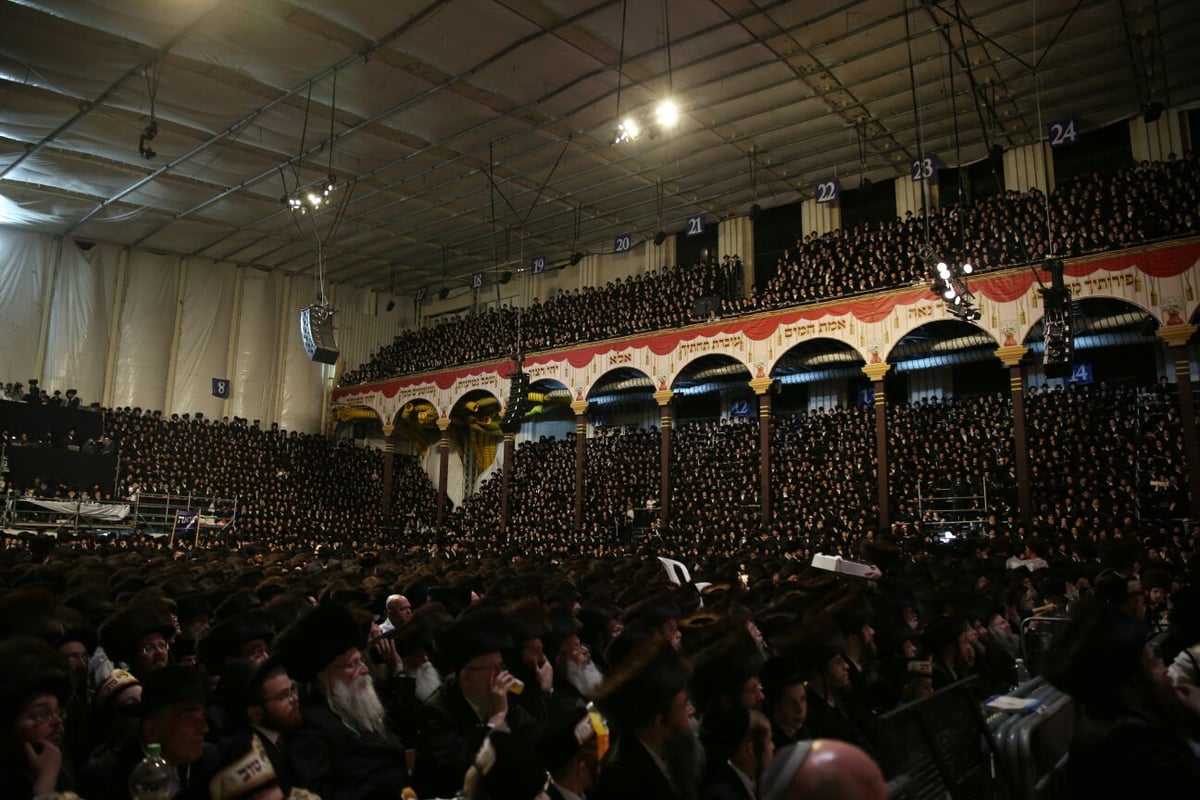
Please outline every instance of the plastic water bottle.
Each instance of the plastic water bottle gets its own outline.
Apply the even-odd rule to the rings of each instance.
[[[1031,679],[1030,673],[1023,659],[1018,657],[1015,662],[1017,677],[1017,682],[1019,686],[1027,682]]]
[[[162,757],[160,743],[151,743],[146,745],[146,756],[131,772],[129,780],[129,789],[132,800],[170,800],[179,790],[177,778],[174,768]]]

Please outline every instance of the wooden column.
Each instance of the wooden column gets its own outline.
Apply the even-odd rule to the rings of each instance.
[[[394,463],[394,441],[393,436],[394,426],[385,424],[382,429],[385,437],[383,449],[382,494],[381,510],[385,517],[390,515],[391,509]]]
[[[758,400],[760,435],[759,445],[760,449],[760,528],[765,532],[770,529],[772,516],[770,459],[771,455],[770,425],[771,419],[771,388],[774,382],[771,378],[765,376],[751,379],[748,384],[756,393]]]
[[[1021,362],[1029,350],[1021,345],[997,348],[996,355],[1009,370],[1010,390],[1013,420],[1015,470],[1017,486],[1018,517],[1024,524],[1029,525],[1033,516],[1026,419],[1023,388],[1024,384],[1024,372]]]
[[[440,417],[436,423],[440,433],[438,446],[439,450],[439,472],[437,494],[437,512],[436,521],[438,526],[442,525],[445,520],[448,495],[447,493],[450,444],[449,430],[451,422],[448,417]]]
[[[1189,497],[1190,517],[1195,518],[1200,517],[1200,445],[1198,441],[1190,362],[1187,345],[1196,330],[1196,326],[1184,324],[1161,326],[1156,334],[1167,344],[1168,358],[1174,365],[1179,402],[1189,486]]]
[[[660,521],[664,527],[670,523],[671,495],[671,478],[670,473],[672,440],[671,436],[672,420],[672,414],[670,404],[674,394],[670,389],[664,389],[654,392],[653,396],[660,409]]]
[[[884,377],[890,368],[889,363],[872,363],[864,366],[862,370],[873,383],[876,430],[877,495],[879,510],[879,534],[890,532],[890,522],[886,406],[886,400],[884,388]]]
[[[515,447],[515,433],[503,433],[503,439],[501,505],[500,528],[502,532],[507,532],[510,519],[511,493],[511,479]]]
[[[585,477],[586,473],[586,412],[588,404],[587,400],[577,400],[571,402],[571,408],[575,415],[576,430],[575,435],[575,492],[573,522],[574,531],[582,531],[584,520]]]

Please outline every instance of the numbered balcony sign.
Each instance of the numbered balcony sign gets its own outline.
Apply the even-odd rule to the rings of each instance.
[[[530,259],[530,272],[535,275],[545,273],[546,265],[546,260],[544,256],[535,256]]]
[[[418,304],[423,303],[426,299],[428,295],[428,287],[422,287],[417,290],[416,295],[416,300]]]
[[[1067,119],[1051,122],[1047,130],[1049,142],[1052,147],[1059,147],[1072,145],[1079,142],[1079,125],[1077,119],[1071,118]]]
[[[700,236],[705,233],[705,220],[703,214],[697,214],[686,218],[685,236],[689,237]]]
[[[827,204],[835,202],[840,198],[840,183],[835,177],[830,179],[822,180],[814,184],[815,194],[815,202],[819,204]]]
[[[936,182],[938,167],[937,166],[936,157],[931,155],[927,155],[913,160],[910,164],[910,176],[913,182],[927,181]]]
[[[624,233],[614,237],[614,243],[613,252],[617,254],[630,252],[632,245],[632,234],[628,233]]]
[[[481,271],[473,273],[471,277],[471,287],[474,289],[481,289],[484,285],[484,272]]]

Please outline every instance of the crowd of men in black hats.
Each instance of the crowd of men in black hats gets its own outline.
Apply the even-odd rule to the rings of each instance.
[[[472,797],[588,796],[749,797],[771,784],[803,786],[821,764],[870,766],[879,751],[877,715],[972,675],[982,697],[1015,684],[1020,622],[1038,611],[1078,609],[1082,634],[1044,660],[1048,676],[1080,694],[1099,739],[1080,740],[1080,763],[1136,765],[1167,758],[1163,781],[1182,781],[1194,764],[1178,756],[1195,733],[1196,695],[1167,685],[1164,657],[1182,687],[1200,680],[1200,605],[1196,597],[1195,531],[1172,521],[1186,493],[1177,396],[1168,384],[1138,387],[1104,385],[1030,389],[1027,406],[1037,509],[1031,526],[1016,522],[1002,454],[1012,448],[1007,398],[994,396],[893,405],[888,418],[897,460],[892,531],[878,530],[868,411],[839,409],[780,415],[773,423],[775,531],[763,534],[745,510],[757,504],[756,420],[680,424],[674,450],[685,470],[676,523],[635,538],[607,532],[608,519],[656,494],[658,432],[616,431],[589,439],[589,526],[570,529],[574,446],[542,439],[517,448],[513,524],[500,533],[496,480],[457,510],[445,530],[382,533],[365,510],[361,530],[298,528],[287,518],[257,531],[173,551],[138,540],[30,545],[1,552],[0,663],[10,716],[0,767],[18,797],[74,788],[86,798],[126,798],[128,775],[153,740],[174,767],[180,796],[238,797],[265,790],[335,797],[447,796],[464,787]],[[238,479],[278,486],[309,460],[332,472],[357,455],[346,475],[368,479],[379,455],[242,425],[121,412],[110,423],[128,458],[129,487],[202,489]],[[973,534],[948,543],[936,536],[945,521],[924,515],[903,479],[914,474],[976,493],[986,480],[997,508]],[[876,580],[839,578],[807,566],[816,551],[878,564]],[[678,557],[707,588],[671,585],[656,558]],[[1126,648],[1098,690],[1087,665],[1104,646]],[[1133,657],[1134,631],[1169,632],[1142,661]],[[400,480],[429,486],[415,459],[398,459]],[[877,767],[853,773],[869,781],[854,797],[880,790]],[[1108,735],[1139,745],[1116,760]],[[1095,765],[1072,779],[1083,782],[1099,774]],[[324,494],[331,510],[350,501]]]
[[[661,541],[620,560],[480,553],[451,559],[440,553],[359,551],[342,541],[325,553],[224,547],[181,552],[147,548],[99,553],[66,546],[4,550],[0,599],[0,772],[9,797],[32,797],[70,790],[89,800],[130,798],[129,776],[151,743],[159,743],[180,797],[316,796],[331,798],[452,797],[675,798],[884,797],[878,716],[969,677],[980,700],[1018,682],[1019,625],[1039,607],[1073,612],[1076,620],[1035,667],[1076,696],[1088,716],[1071,779],[1082,785],[1152,764],[1162,787],[1191,787],[1200,766],[1187,744],[1200,735],[1200,668],[1200,596],[1193,571],[1153,559],[1133,538],[1104,540],[1094,560],[1080,566],[1041,555],[1037,539],[1006,560],[984,540],[958,546],[925,547],[883,536],[855,542],[846,554],[877,566],[865,579],[840,576],[791,557],[710,559],[687,581],[660,564]],[[832,773],[838,791],[795,788],[824,785]],[[1162,634],[1142,653],[1151,629]]]
[[[903,219],[865,223],[824,234],[807,233],[781,255],[768,282],[744,295],[729,279],[742,270],[737,256],[657,271],[598,287],[567,292],[522,310],[520,317],[523,348],[532,351],[674,327],[694,321],[695,301],[711,296],[720,299],[720,316],[730,316],[928,282],[931,276],[928,252],[955,264],[969,263],[981,271],[1115,250],[1200,233],[1200,164],[1192,150],[1182,157],[1090,174],[1058,185],[1048,198],[1040,190],[1006,192],[969,203],[947,203],[926,214],[907,212]],[[365,363],[341,376],[343,386],[488,359],[510,351],[517,338],[517,310],[501,309],[462,316],[398,336]]]

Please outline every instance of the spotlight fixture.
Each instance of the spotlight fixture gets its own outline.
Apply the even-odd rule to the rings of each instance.
[[[620,144],[635,141],[640,137],[641,130],[637,123],[632,116],[628,116],[618,123],[613,142],[615,144]]]
[[[385,307],[385,310],[389,312],[393,311],[395,307],[395,300],[390,298]]]
[[[931,274],[930,291],[944,301],[946,309],[951,315],[964,321],[973,322],[981,319],[981,314],[975,306],[975,297],[969,288],[966,276],[973,274],[973,266],[968,262],[958,265],[953,265],[939,259],[930,270]]]
[[[284,196],[281,200],[284,205],[288,206],[293,213],[304,214],[317,211],[332,204],[331,198],[338,187],[337,177],[331,173],[319,184],[306,189],[297,189],[294,193]]]
[[[654,235],[653,241],[655,246],[661,246],[665,241],[667,236],[666,231],[660,230]]]
[[[156,122],[152,120],[144,129],[139,139],[138,150],[141,157],[148,160],[154,159],[157,155],[150,144],[155,138],[158,132],[158,127]]]
[[[673,98],[673,84],[670,29],[666,1],[663,5],[663,22],[666,38],[666,90],[660,102],[652,109],[644,109],[639,113],[622,115],[621,95],[624,66],[625,38],[628,0],[623,0],[622,5],[620,45],[617,68],[616,115],[617,122],[611,143],[618,145],[638,140],[644,132],[651,139],[671,131],[679,124],[680,110]]]
[[[655,119],[659,128],[664,131],[672,129],[678,124],[679,118],[679,111],[674,101],[668,98],[661,101],[655,111]]]
[[[584,253],[577,251],[572,253],[570,257],[570,266],[576,266],[582,261],[584,257]]]
[[[1165,109],[1162,103],[1157,101],[1153,101],[1145,105],[1143,117],[1144,122],[1148,124],[1155,122],[1161,117]]]

